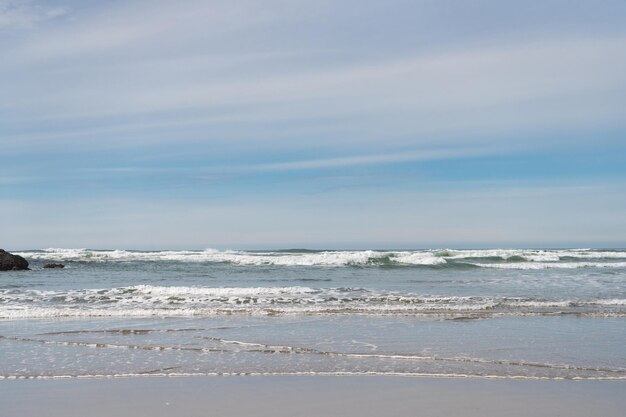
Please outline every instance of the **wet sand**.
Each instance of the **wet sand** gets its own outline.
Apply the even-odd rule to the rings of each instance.
[[[622,417],[626,409],[626,381],[576,381],[506,380],[364,376],[218,376],[214,377],[154,377],[119,379],[18,380],[0,381],[0,405],[3,417],[31,416],[35,417],[110,416],[156,417],[165,416],[292,416],[401,416],[416,415],[439,416],[585,416]]]

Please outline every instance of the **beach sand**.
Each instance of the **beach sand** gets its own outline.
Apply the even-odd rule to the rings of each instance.
[[[143,377],[112,379],[20,380],[0,380],[0,407],[3,417],[31,416],[35,417],[110,416],[156,417],[165,416],[356,416],[404,416],[413,415],[436,416],[586,416],[620,417],[626,414],[626,381],[493,380],[474,378],[421,378],[373,376],[216,376],[212,377]]]

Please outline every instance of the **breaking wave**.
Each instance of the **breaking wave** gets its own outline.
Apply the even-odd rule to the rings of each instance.
[[[585,249],[551,250],[497,249],[485,250],[434,250],[390,251],[367,250],[357,251],[314,251],[308,250],[262,251],[198,250],[166,251],[93,250],[87,249],[61,249],[51,248],[37,251],[28,251],[17,253],[29,260],[40,261],[79,262],[151,262],[158,261],[223,263],[246,266],[324,266],[328,267],[357,266],[363,267],[420,266],[442,268],[460,268],[475,267],[517,269],[576,268],[626,268],[626,250],[595,250]]]
[[[137,285],[104,289],[51,290],[26,290],[10,289],[0,290],[0,319],[44,318],[59,317],[96,317],[205,316],[229,314],[262,315],[326,315],[330,314],[391,315],[433,315],[476,318],[495,316],[574,314],[594,316],[617,317],[626,316],[626,299],[559,300],[505,297],[469,296],[440,296],[385,292],[362,288],[259,287],[226,288]]]

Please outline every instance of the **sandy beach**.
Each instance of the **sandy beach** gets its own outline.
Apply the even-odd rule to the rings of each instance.
[[[103,416],[128,416],[141,417],[180,416],[346,416],[417,415],[440,416],[585,416],[595,415],[607,417],[622,416],[626,407],[626,383],[619,381],[560,381],[427,378],[348,376],[344,377],[306,376],[219,376],[215,377],[157,377],[114,379],[23,380],[0,382],[0,401],[3,417],[32,416],[44,417]]]

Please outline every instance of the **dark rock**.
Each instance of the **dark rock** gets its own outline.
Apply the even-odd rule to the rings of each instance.
[[[65,266],[65,265],[58,263],[49,263],[44,265],[43,264],[43,268],[50,269],[57,269],[64,268]]]
[[[0,271],[17,270],[28,270],[28,263],[23,257],[16,255],[11,254],[1,249],[0,250]]]

